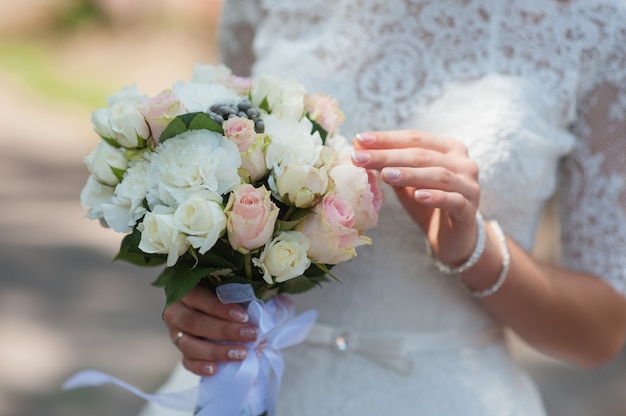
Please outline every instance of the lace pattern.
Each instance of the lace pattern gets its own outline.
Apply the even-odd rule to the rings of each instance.
[[[229,62],[252,62],[251,53],[260,57],[255,67],[256,72],[274,71],[284,76],[296,74],[307,86],[337,95],[348,116],[344,131],[347,136],[366,129],[415,128],[420,117],[450,84],[478,79],[490,73],[522,77],[553,98],[553,133],[545,136],[554,141],[565,140],[563,132],[569,129],[575,133],[578,144],[563,164],[563,261],[570,267],[591,271],[605,278],[617,289],[626,294],[626,257],[620,252],[626,237],[626,184],[623,179],[626,173],[626,36],[626,3],[608,0],[517,0],[504,2],[497,0],[406,0],[389,2],[380,0],[228,0],[225,12],[224,49],[235,52],[224,58]],[[508,231],[536,225],[536,220],[509,225]],[[518,232],[519,239],[525,242],[534,234]],[[250,32],[255,26],[257,31],[254,43]],[[532,215],[536,217],[538,210],[531,208]]]

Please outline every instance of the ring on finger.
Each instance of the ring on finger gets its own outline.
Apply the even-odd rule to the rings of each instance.
[[[182,331],[178,331],[174,338],[172,339],[172,343],[176,346],[177,346],[181,338],[185,335]]]

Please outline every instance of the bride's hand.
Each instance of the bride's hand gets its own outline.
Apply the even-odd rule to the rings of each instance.
[[[170,337],[183,355],[182,364],[190,371],[196,374],[206,376],[215,374],[216,368],[216,362],[240,361],[246,358],[247,350],[243,344],[255,340],[257,335],[257,328],[247,323],[248,317],[243,308],[235,304],[226,305],[221,303],[215,294],[209,289],[199,286],[194,289],[181,300],[164,311],[163,319],[168,327]],[[228,344],[213,342],[225,340]]]
[[[478,168],[475,162],[470,159],[465,145],[457,140],[430,135],[419,131],[407,130],[403,131],[371,132],[359,134],[354,141],[353,163],[359,166],[380,171],[382,180],[393,187],[404,207],[428,237],[434,253],[442,262],[452,266],[463,263],[471,254],[477,238],[476,216],[480,195],[480,187],[478,179]]]

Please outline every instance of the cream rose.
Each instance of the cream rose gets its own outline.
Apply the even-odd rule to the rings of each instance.
[[[302,163],[293,163],[285,167],[276,181],[277,190],[283,201],[299,208],[307,208],[317,203],[326,192],[329,182],[325,166],[320,168]]]
[[[138,229],[141,233],[141,239],[138,247],[145,253],[156,254],[167,254],[167,266],[171,267],[175,265],[178,259],[188,248],[185,235],[177,231],[174,225],[174,214],[171,208],[163,206],[157,206],[153,211],[146,214],[142,222],[138,225]]]
[[[197,249],[200,254],[204,254],[213,247],[226,228],[226,215],[224,212],[224,208],[219,202],[214,200],[214,194],[209,192],[193,194],[181,205],[176,210],[174,214],[174,228],[179,232],[187,235],[186,241],[193,247]]]
[[[308,244],[307,238],[302,233],[295,231],[286,231],[280,233],[272,240],[266,244],[261,256],[257,259],[253,258],[253,264],[262,270],[263,274],[263,278],[269,285],[274,282],[281,283],[301,275],[307,270],[311,263],[307,256]]]
[[[271,192],[264,187],[256,188],[249,184],[244,184],[236,187],[230,195],[226,208],[226,214],[228,218],[226,226],[229,242],[232,248],[245,254],[264,245],[271,239],[279,211],[277,206],[270,199]]]
[[[245,182],[252,183],[257,181],[266,176],[269,170],[266,165],[266,150],[270,142],[269,137],[264,134],[257,134],[254,141],[246,151],[240,154],[241,158],[241,167],[239,171],[239,175]]]
[[[93,151],[83,159],[90,173],[100,182],[107,185],[114,186],[119,183],[124,172],[128,166],[128,161],[125,156],[123,150],[112,146],[102,139]]]

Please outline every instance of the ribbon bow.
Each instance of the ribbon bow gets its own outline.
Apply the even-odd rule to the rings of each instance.
[[[107,374],[91,370],[82,371],[68,379],[63,385],[63,389],[72,389],[80,387],[114,384],[146,400],[165,407],[177,410],[195,410],[197,416],[219,415],[224,416],[257,416],[266,412],[268,416],[275,415],[277,399],[284,371],[284,362],[281,350],[299,343],[305,339],[317,316],[317,312],[313,310],[305,312],[294,318],[293,305],[287,297],[279,295],[265,304],[255,297],[252,285],[231,283],[218,287],[217,292],[218,296],[223,303],[249,303],[247,309],[250,321],[258,325],[258,336],[256,342],[248,344],[248,355],[244,361],[219,364],[217,375],[210,377],[202,377],[198,388],[175,393],[148,394],[129,384]]]

